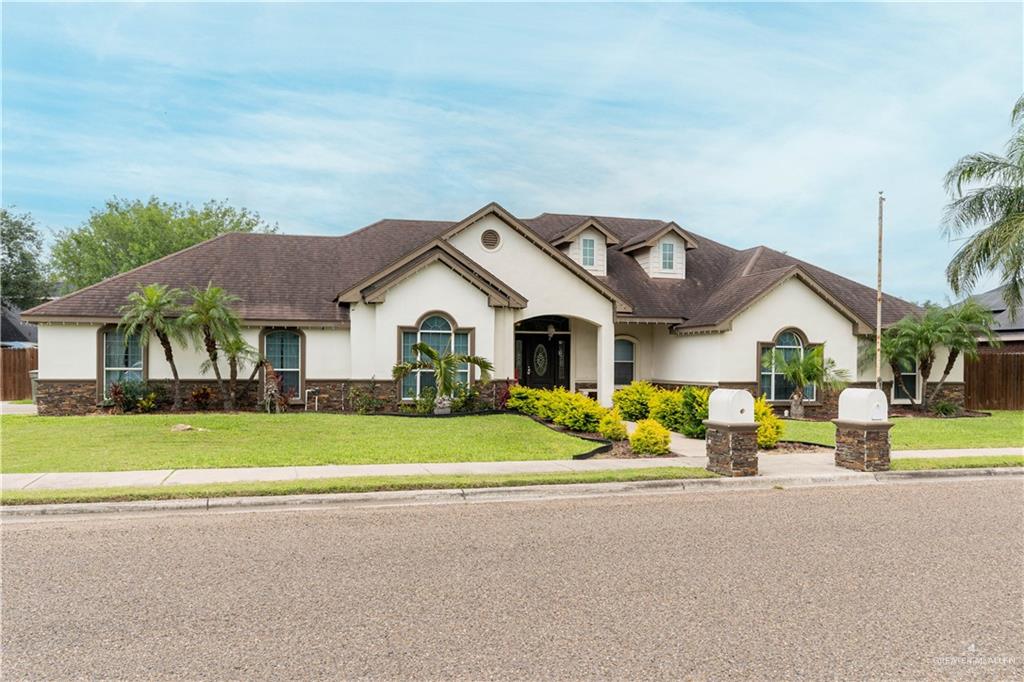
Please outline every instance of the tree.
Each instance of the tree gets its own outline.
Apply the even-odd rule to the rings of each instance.
[[[784,376],[795,387],[790,397],[790,413],[792,418],[801,419],[804,415],[805,388],[812,385],[819,389],[840,390],[849,380],[850,376],[847,370],[837,368],[834,359],[824,357],[823,347],[817,346],[802,353],[793,353],[780,349],[774,350],[764,358],[764,367],[774,367],[774,371]]]
[[[977,347],[979,337],[985,338],[991,346],[998,346],[1002,343],[992,329],[994,318],[991,312],[973,300],[968,300],[943,311],[943,338],[942,343],[948,350],[947,361],[940,379],[928,399],[934,402],[952,370],[958,358],[962,355],[967,359],[976,359],[978,355]]]
[[[209,284],[206,289],[192,288],[190,294],[193,299],[192,303],[186,310],[182,320],[183,327],[191,337],[197,349],[206,352],[217,382],[220,395],[225,409],[230,411],[235,409],[233,398],[228,391],[220,371],[218,360],[220,347],[240,335],[240,320],[233,307],[240,299],[220,288]]]
[[[151,197],[148,201],[120,199],[115,197],[107,202],[103,210],[94,210],[81,228],[59,231],[52,249],[52,260],[56,275],[65,282],[69,291],[90,285],[224,233],[233,232],[276,232],[278,226],[266,224],[256,212],[243,208],[235,208],[222,201],[211,200],[198,208],[188,204],[170,203]]]
[[[929,398],[927,390],[928,382],[935,361],[937,348],[944,344],[948,336],[948,323],[945,311],[937,306],[928,305],[922,315],[910,315],[900,320],[891,327],[890,333],[895,337],[892,342],[896,353],[902,362],[913,360],[916,364],[923,385],[921,407],[927,409]],[[894,368],[894,380],[899,375]],[[900,375],[901,388],[905,389]]]
[[[38,228],[30,213],[17,214],[6,208],[0,208],[0,299],[4,306],[22,309],[30,308],[44,301],[48,295],[50,287],[42,257],[43,247],[43,240]]]
[[[183,294],[181,290],[160,284],[139,285],[137,290],[128,296],[128,304],[120,308],[121,319],[119,325],[125,334],[131,336],[138,335],[143,348],[147,348],[152,335],[159,340],[173,377],[173,410],[178,411],[182,406],[180,380],[173,353],[172,340],[184,344],[185,336],[181,323],[182,310],[180,304]]]
[[[402,380],[412,372],[420,370],[429,370],[434,372],[436,389],[435,413],[442,413],[447,410],[458,383],[458,372],[461,365],[472,365],[480,369],[482,382],[489,381],[493,366],[491,362],[480,356],[464,354],[454,354],[447,350],[439,352],[426,343],[419,343],[413,346],[413,351],[417,353],[418,360],[398,364],[393,369],[393,377],[400,385]]]
[[[1017,126],[1007,145],[1005,155],[981,152],[962,157],[945,176],[945,187],[951,198],[946,210],[942,235],[953,239],[978,228],[958,250],[945,270],[951,287],[957,295],[972,288],[981,276],[992,271],[1000,271],[1002,282],[1006,284],[1005,299],[1012,316],[1024,302],[1024,173],[1024,95],[1016,102],[1011,115],[1011,124]]]
[[[228,400],[233,408],[237,401],[238,395],[238,374],[240,366],[252,365],[252,370],[242,390],[247,389],[255,379],[265,360],[257,350],[244,340],[240,334],[236,334],[220,341],[219,350],[224,356],[227,361],[229,370],[228,387]],[[200,370],[204,375],[214,369],[214,364],[209,358],[202,363]]]

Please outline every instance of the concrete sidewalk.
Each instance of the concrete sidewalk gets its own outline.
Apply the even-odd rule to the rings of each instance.
[[[277,467],[226,468],[99,472],[0,474],[0,487],[4,490],[28,490],[116,487],[130,486],[140,487],[335,478],[371,476],[436,475],[480,475],[528,473],[579,472],[675,466],[704,468],[707,464],[702,441],[679,437],[673,439],[673,451],[686,453],[669,457],[622,459],[551,460],[414,464],[294,466]],[[836,467],[833,461],[832,451],[806,452],[780,454],[760,453],[759,469],[761,477],[776,478],[799,476],[848,478],[868,475]],[[893,453],[895,457],[949,457],[954,456],[1023,454],[1021,448],[994,448],[990,449],[911,451]]]

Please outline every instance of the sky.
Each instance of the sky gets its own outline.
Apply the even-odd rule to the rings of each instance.
[[[962,155],[976,151],[1001,152],[1010,134],[1009,111],[1024,87],[1022,4],[478,4],[4,4],[2,8],[2,203],[30,213],[48,230],[76,227],[112,196],[202,203],[214,197],[255,210],[289,234],[342,234],[384,217],[458,220],[493,200],[522,217],[555,212],[665,219],[739,249],[762,243],[873,286],[878,192],[886,190],[886,291],[916,301],[949,299],[943,269],[958,245],[941,238],[945,172]]]

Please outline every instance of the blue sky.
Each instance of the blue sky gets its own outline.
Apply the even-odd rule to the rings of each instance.
[[[943,206],[942,175],[959,156],[977,150],[1000,151],[1009,135],[1009,110],[1022,89],[1022,4],[372,5],[306,4],[3,4],[3,204],[31,211],[46,228],[77,226],[111,195],[199,202],[218,197],[256,210],[289,233],[341,234],[383,217],[458,219],[493,199],[524,218],[544,211],[672,219],[699,233],[741,248],[764,243],[869,284],[874,278],[875,199],[879,188],[887,191],[887,290],[913,300],[946,298],[943,269],[955,247],[938,236]]]

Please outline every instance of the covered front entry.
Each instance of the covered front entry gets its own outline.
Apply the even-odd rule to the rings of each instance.
[[[557,316],[540,316],[517,322],[515,328],[515,366],[516,378],[519,383],[528,387],[549,389],[559,386],[570,389],[571,333],[568,318]]]

